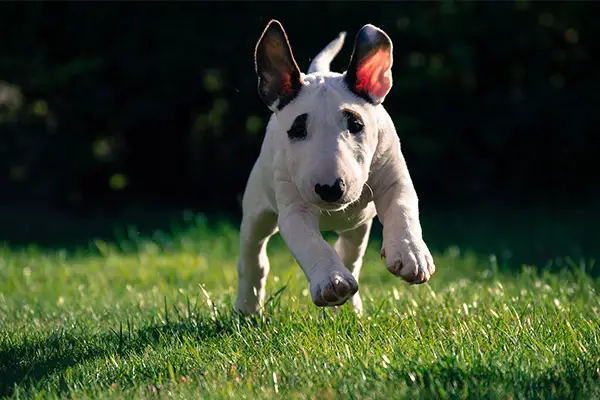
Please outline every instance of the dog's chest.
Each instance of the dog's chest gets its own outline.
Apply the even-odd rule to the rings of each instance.
[[[369,202],[367,203],[352,205],[341,211],[329,212],[325,211],[321,211],[320,222],[320,229],[324,231],[343,231],[355,228],[363,224],[376,216],[376,210],[373,202]]]

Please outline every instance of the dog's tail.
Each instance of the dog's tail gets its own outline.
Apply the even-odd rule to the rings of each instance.
[[[346,35],[346,32],[342,32],[332,41],[314,58],[309,67],[308,73],[319,72],[326,72],[330,71],[330,64],[333,59],[340,51],[343,46]]]

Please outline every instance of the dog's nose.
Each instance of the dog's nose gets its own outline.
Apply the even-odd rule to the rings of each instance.
[[[345,189],[345,183],[341,178],[337,178],[333,185],[325,185],[315,184],[315,191],[321,198],[323,200],[327,202],[333,202],[337,201],[341,198],[343,194]]]

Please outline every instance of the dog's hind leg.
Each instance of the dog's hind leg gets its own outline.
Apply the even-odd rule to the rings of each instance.
[[[353,275],[357,282],[359,281],[359,276],[363,262],[363,258],[366,251],[373,219],[369,219],[367,222],[351,230],[338,233],[339,237],[335,243],[334,247],[338,254],[344,265]],[[351,299],[352,308],[358,315],[362,315],[363,306],[360,294],[357,292]]]

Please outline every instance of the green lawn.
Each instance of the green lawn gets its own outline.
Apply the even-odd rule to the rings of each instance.
[[[210,228],[201,217],[189,220],[188,228],[146,239],[132,235],[113,244],[104,240],[75,251],[9,246],[0,247],[0,397],[29,398],[144,398],[164,395],[185,398],[486,398],[600,398],[600,268],[589,258],[598,246],[598,234],[575,236],[576,224],[547,222],[539,226],[532,215],[529,224],[518,218],[501,226],[487,225],[479,219],[467,226],[434,217],[423,227],[430,236],[438,271],[428,285],[410,286],[388,273],[378,255],[379,240],[375,231],[359,284],[366,312],[360,320],[345,306],[337,317],[328,309],[318,309],[311,304],[307,281],[277,235],[269,247],[272,270],[268,284],[269,300],[264,317],[241,320],[231,315],[236,283],[237,228],[229,223]],[[509,258],[544,260],[545,254],[570,256],[550,265],[526,266],[509,262]]]

